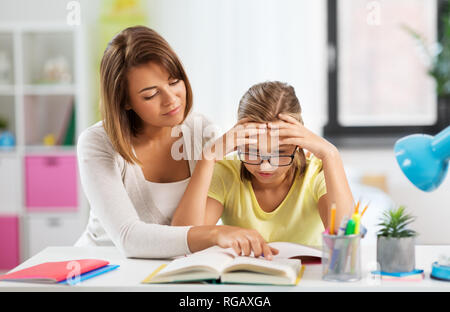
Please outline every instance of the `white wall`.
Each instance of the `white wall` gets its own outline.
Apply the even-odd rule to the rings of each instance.
[[[193,86],[195,109],[207,115],[225,131],[236,123],[237,109],[240,98],[251,85],[268,80],[278,80],[287,82],[294,87],[303,108],[306,126],[317,132],[321,131],[321,126],[324,122],[326,94],[324,87],[326,80],[326,26],[324,22],[326,17],[325,1],[289,0],[234,0],[222,1],[200,0],[166,0],[164,1],[150,1],[150,26],[164,36],[180,57],[185,66]]]
[[[64,22],[66,19],[66,4],[70,1],[52,0],[41,0],[37,1],[29,0],[16,0],[12,1],[6,0],[0,0],[0,22],[7,22],[13,21],[18,22],[26,22],[31,21]]]
[[[305,125],[319,134],[325,119],[326,95],[324,87],[326,83],[326,26],[324,22],[326,17],[325,0],[308,1],[304,0],[231,0],[223,1],[201,0],[147,0],[149,25],[165,37],[175,50],[185,66],[194,91],[194,109],[203,113],[215,122],[226,132],[236,121],[238,101],[246,90],[253,84],[267,80],[278,80],[287,82],[294,86],[304,112]],[[21,21],[65,22],[68,11],[66,7],[69,0],[20,0],[10,1],[0,0],[0,22]],[[91,94],[95,91],[97,81],[92,76],[92,67],[97,65],[94,58],[99,48],[95,46],[97,33],[96,24],[100,10],[101,0],[79,0],[81,8],[81,27],[86,35],[85,50],[87,55],[85,68],[83,68],[85,89]],[[88,115],[86,124],[90,124],[94,121],[93,116]],[[98,106],[98,102],[90,105]]]

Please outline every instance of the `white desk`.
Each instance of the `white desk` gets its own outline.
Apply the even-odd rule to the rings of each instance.
[[[443,254],[450,255],[450,245],[443,246],[416,246],[416,268],[425,270],[425,279],[420,282],[390,282],[370,279],[368,272],[376,269],[376,246],[362,246],[362,266],[363,278],[358,282],[347,283],[329,282],[321,280],[321,265],[307,266],[300,283],[296,286],[221,285],[201,284],[166,284],[152,285],[139,283],[160,265],[169,261],[161,260],[128,259],[121,255],[115,247],[97,247],[93,248],[71,247],[49,247],[23,263],[13,270],[21,269],[47,261],[60,261],[87,258],[94,258],[108,260],[112,264],[121,265],[118,269],[93,278],[72,286],[8,282],[0,282],[0,292],[9,291],[138,291],[165,292],[169,291],[210,292],[248,292],[276,292],[329,291],[450,291],[450,282],[441,281],[430,279],[431,263],[439,259],[439,255]]]

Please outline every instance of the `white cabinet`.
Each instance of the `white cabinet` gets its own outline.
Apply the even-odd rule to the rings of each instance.
[[[83,227],[80,217],[76,214],[65,214],[60,213],[56,214],[29,214],[26,218],[26,233],[28,245],[27,247],[28,253],[27,257],[33,256],[47,247],[52,246],[69,246],[74,244],[81,235]]]
[[[4,155],[0,157],[0,215],[19,214],[21,210],[22,206],[21,190],[22,186],[22,169],[21,160],[19,157],[15,157],[13,152],[10,157]]]

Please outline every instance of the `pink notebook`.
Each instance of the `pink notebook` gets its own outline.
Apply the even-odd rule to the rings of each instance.
[[[108,261],[92,259],[79,259],[81,260],[76,260],[57,262],[47,262],[24,269],[0,276],[0,280],[35,282],[45,282],[54,283],[63,281],[93,270],[103,267],[109,264]]]

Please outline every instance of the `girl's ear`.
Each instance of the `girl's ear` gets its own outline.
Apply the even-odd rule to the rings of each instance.
[[[127,111],[132,109],[131,105],[128,103],[126,103],[124,107],[126,109],[124,110],[128,110]]]

